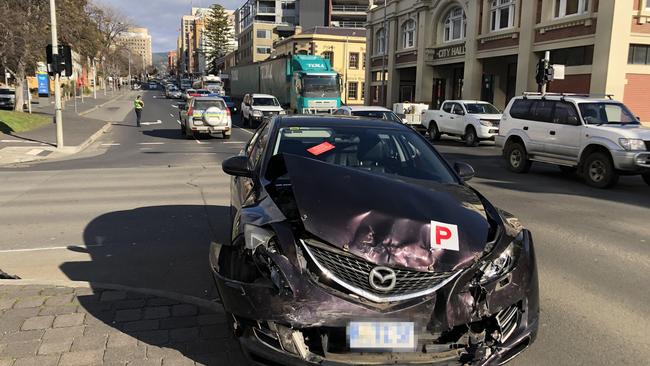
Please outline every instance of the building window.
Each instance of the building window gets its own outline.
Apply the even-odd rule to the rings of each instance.
[[[584,13],[588,12],[589,0],[555,0],[555,5],[554,14],[556,18],[560,18]]]
[[[594,45],[587,46],[575,47],[552,50],[550,56],[550,60],[551,64],[562,64],[566,66],[571,66],[592,65],[593,59]]]
[[[413,19],[409,19],[403,23],[402,28],[402,43],[403,41],[402,47],[405,49],[414,47],[415,43],[415,32],[416,24]]]
[[[325,51],[327,52],[323,52],[322,55],[323,58],[328,60],[330,64],[331,67],[334,67],[334,53],[331,51]]]
[[[260,54],[271,54],[271,47],[257,47],[256,50],[257,53]]]
[[[270,31],[268,30],[257,30],[256,34],[258,39],[266,39],[270,38]]]
[[[496,31],[510,28],[514,26],[515,2],[514,0],[491,0],[490,18],[491,30]]]
[[[463,9],[460,7],[456,7],[450,11],[446,18],[444,22],[444,41],[447,42],[457,41],[461,40],[465,38],[466,30],[466,18]]]
[[[365,99],[365,83],[364,81],[361,85],[361,99]]]
[[[365,69],[366,67],[366,53],[363,53],[362,56],[362,68]]]
[[[386,49],[386,32],[384,28],[380,28],[375,34],[375,54],[378,55],[382,55],[385,53]]]
[[[348,99],[351,99],[356,100],[358,96],[358,82],[349,82],[348,85]]]
[[[359,53],[350,53],[349,56],[349,68],[354,69],[358,69],[359,67]]]
[[[650,45],[630,44],[628,58],[628,64],[633,64],[650,65]]]

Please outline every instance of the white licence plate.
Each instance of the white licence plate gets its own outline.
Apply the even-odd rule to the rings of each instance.
[[[349,344],[350,349],[377,350],[414,350],[416,343],[414,331],[414,322],[350,322],[347,329]]]

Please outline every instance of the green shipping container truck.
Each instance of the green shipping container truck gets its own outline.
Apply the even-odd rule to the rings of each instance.
[[[330,113],[341,106],[341,79],[337,72],[331,68],[329,61],[318,56],[308,55],[295,55],[276,58],[252,64],[233,67],[230,74],[231,82],[231,97],[239,100],[243,99],[244,95],[253,93],[270,94],[276,97],[283,107],[294,113],[305,114]]]

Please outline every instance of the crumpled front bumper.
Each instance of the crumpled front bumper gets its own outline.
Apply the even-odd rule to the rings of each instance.
[[[213,275],[225,309],[239,324],[241,345],[250,358],[263,364],[269,361],[285,365],[315,365],[458,364],[464,356],[463,350],[433,346],[428,354],[422,348],[434,334],[466,329],[469,335],[471,329],[494,323],[500,314],[514,314],[507,325],[509,336],[491,347],[484,346],[480,351],[481,357],[468,363],[477,365],[500,364],[514,357],[534,341],[537,333],[539,305],[536,262],[532,239],[528,232],[517,263],[509,273],[478,288],[471,286],[476,271],[469,269],[434,293],[400,302],[379,304],[345,294],[316,281],[308,272],[282,254],[270,253],[269,257],[281,271],[291,291],[280,291],[271,281],[246,283],[226,278],[220,274],[218,263],[222,245],[213,243],[210,250],[210,261]],[[334,347],[313,341],[314,335],[327,333],[331,344],[336,334],[342,334],[350,321],[383,320],[414,321],[420,341],[415,352],[361,353],[351,351],[342,343]],[[296,343],[287,347],[289,341]]]

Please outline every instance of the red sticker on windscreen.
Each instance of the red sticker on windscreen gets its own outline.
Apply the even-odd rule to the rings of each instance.
[[[310,153],[316,156],[320,155],[335,148],[336,147],[328,142],[324,142],[320,144],[319,144],[308,149],[306,150]]]

